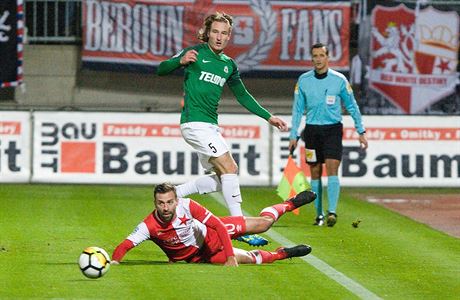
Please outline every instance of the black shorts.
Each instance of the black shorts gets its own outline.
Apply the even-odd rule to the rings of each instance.
[[[324,163],[326,159],[335,159],[341,161],[342,157],[343,147],[342,143],[343,131],[343,126],[341,122],[336,124],[328,125],[311,125],[307,124],[302,134],[302,139],[304,140],[306,149],[311,149],[315,150],[317,159],[316,162]],[[315,163],[315,162],[311,162],[307,161],[307,163]]]

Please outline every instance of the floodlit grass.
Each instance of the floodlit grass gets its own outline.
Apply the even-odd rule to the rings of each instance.
[[[99,246],[111,253],[114,249],[152,209],[151,187],[138,186],[42,185],[24,185],[2,184],[0,190],[0,298],[36,298],[191,299],[358,299],[356,295],[300,258],[260,266],[243,265],[238,268],[180,263],[170,264],[157,246],[150,242],[146,242],[128,253],[122,265],[112,267],[104,277],[96,280],[87,279],[79,272],[77,260],[80,253],[86,246]],[[373,204],[358,200],[354,195],[388,193],[391,189],[343,189],[339,209],[339,221],[334,228],[312,226],[314,210],[312,205],[302,208],[299,216],[289,214],[282,217],[272,230],[295,244],[306,243],[313,247],[313,255],[383,299],[457,299],[460,294],[460,239],[454,238]],[[243,209],[253,216],[263,208],[279,201],[273,188],[243,188]],[[226,215],[226,209],[209,196],[196,196],[194,198],[218,215]],[[425,190],[417,189],[412,192],[459,193],[459,190]],[[276,240],[271,240],[271,244],[264,248],[271,250],[280,246]],[[351,223],[358,218],[362,220],[359,228],[352,228]],[[235,241],[234,246],[246,249],[252,248]],[[408,193],[408,189],[392,191]]]

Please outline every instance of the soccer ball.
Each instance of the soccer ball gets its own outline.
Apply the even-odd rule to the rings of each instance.
[[[94,279],[102,277],[108,270],[110,266],[110,257],[104,249],[97,247],[89,247],[84,249],[79,258],[79,265],[80,269],[85,276],[89,278],[93,278]]]

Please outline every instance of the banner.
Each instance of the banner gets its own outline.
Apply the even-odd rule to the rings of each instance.
[[[2,0],[0,3],[0,82],[0,88],[16,86],[22,83],[23,77],[22,67],[23,55],[23,36],[24,32],[23,23],[23,19],[24,15],[23,10],[23,0]]]
[[[365,116],[363,120],[365,125],[370,147],[365,151],[360,149],[357,134],[350,116],[344,116],[343,143],[344,147],[342,163],[339,169],[340,182],[342,186],[359,186],[442,187],[458,187],[460,180],[460,117],[438,116],[409,117],[405,116],[393,116],[389,117],[373,116]],[[288,155],[289,134],[274,131],[273,142],[273,166],[274,171],[272,185],[277,185],[281,179]],[[309,167],[305,164],[304,145],[299,139],[299,145],[295,152],[296,158],[307,177],[310,177]],[[323,184],[327,183],[327,176],[323,167]],[[304,123],[303,121],[299,129],[303,129]],[[290,117],[285,117],[285,120],[290,121]]]
[[[201,42],[195,37],[206,16],[217,11],[229,13],[234,19],[231,39],[224,53],[235,59],[241,71],[270,72],[303,72],[311,67],[310,47],[318,41],[327,44],[330,49],[330,66],[337,70],[349,70],[350,1],[280,1],[258,0],[240,1],[206,0],[200,1],[181,0],[83,0],[83,43],[82,58],[85,67],[118,70],[128,69],[134,71],[152,68],[184,48]]]
[[[39,182],[133,184],[153,184],[166,181],[182,183],[204,174],[197,155],[182,139],[179,126],[179,114],[72,112],[4,112],[0,112],[0,182]],[[343,158],[339,171],[342,186],[422,187],[458,187],[460,174],[460,116],[368,116],[364,118],[370,147],[365,151],[361,150],[351,117],[344,115]],[[289,134],[272,128],[267,122],[254,115],[220,115],[220,121],[222,132],[239,167],[241,186],[277,186],[281,179],[289,156]],[[301,139],[293,157],[306,176],[310,178],[310,172],[305,162],[303,143]],[[323,182],[327,184],[327,175],[324,169]],[[280,116],[290,124],[290,116]]]
[[[456,85],[459,84],[457,69],[458,60],[460,17],[456,11],[440,11],[430,6],[421,10],[418,3],[414,10],[402,4],[395,7],[386,7],[378,5],[372,10],[371,28],[369,87],[382,94],[388,99],[402,112],[408,114],[422,113],[424,110],[445,97],[454,93]]]
[[[26,112],[6,112],[2,111],[0,115],[0,182],[28,182],[31,174],[30,161],[31,142],[30,141],[30,113]]]
[[[204,174],[197,155],[189,145],[182,138],[179,125],[180,114],[130,113],[108,113],[34,112],[34,129],[33,182],[101,183],[138,184],[152,184],[168,181],[174,183],[183,183]],[[253,116],[221,115],[219,119],[223,134],[239,167],[240,181],[245,185],[269,185],[269,136],[268,125],[263,119]]]

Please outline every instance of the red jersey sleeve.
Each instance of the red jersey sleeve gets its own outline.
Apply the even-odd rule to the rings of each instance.
[[[135,247],[133,243],[133,242],[128,239],[126,239],[116,247],[112,256],[112,260],[116,260],[116,261],[120,262],[128,251]]]
[[[193,217],[208,227],[214,229],[217,233],[222,244],[224,248],[224,251],[227,257],[234,256],[233,248],[230,237],[224,224],[221,220],[212,214],[211,212],[201,205],[193,200],[190,200],[190,211]]]

